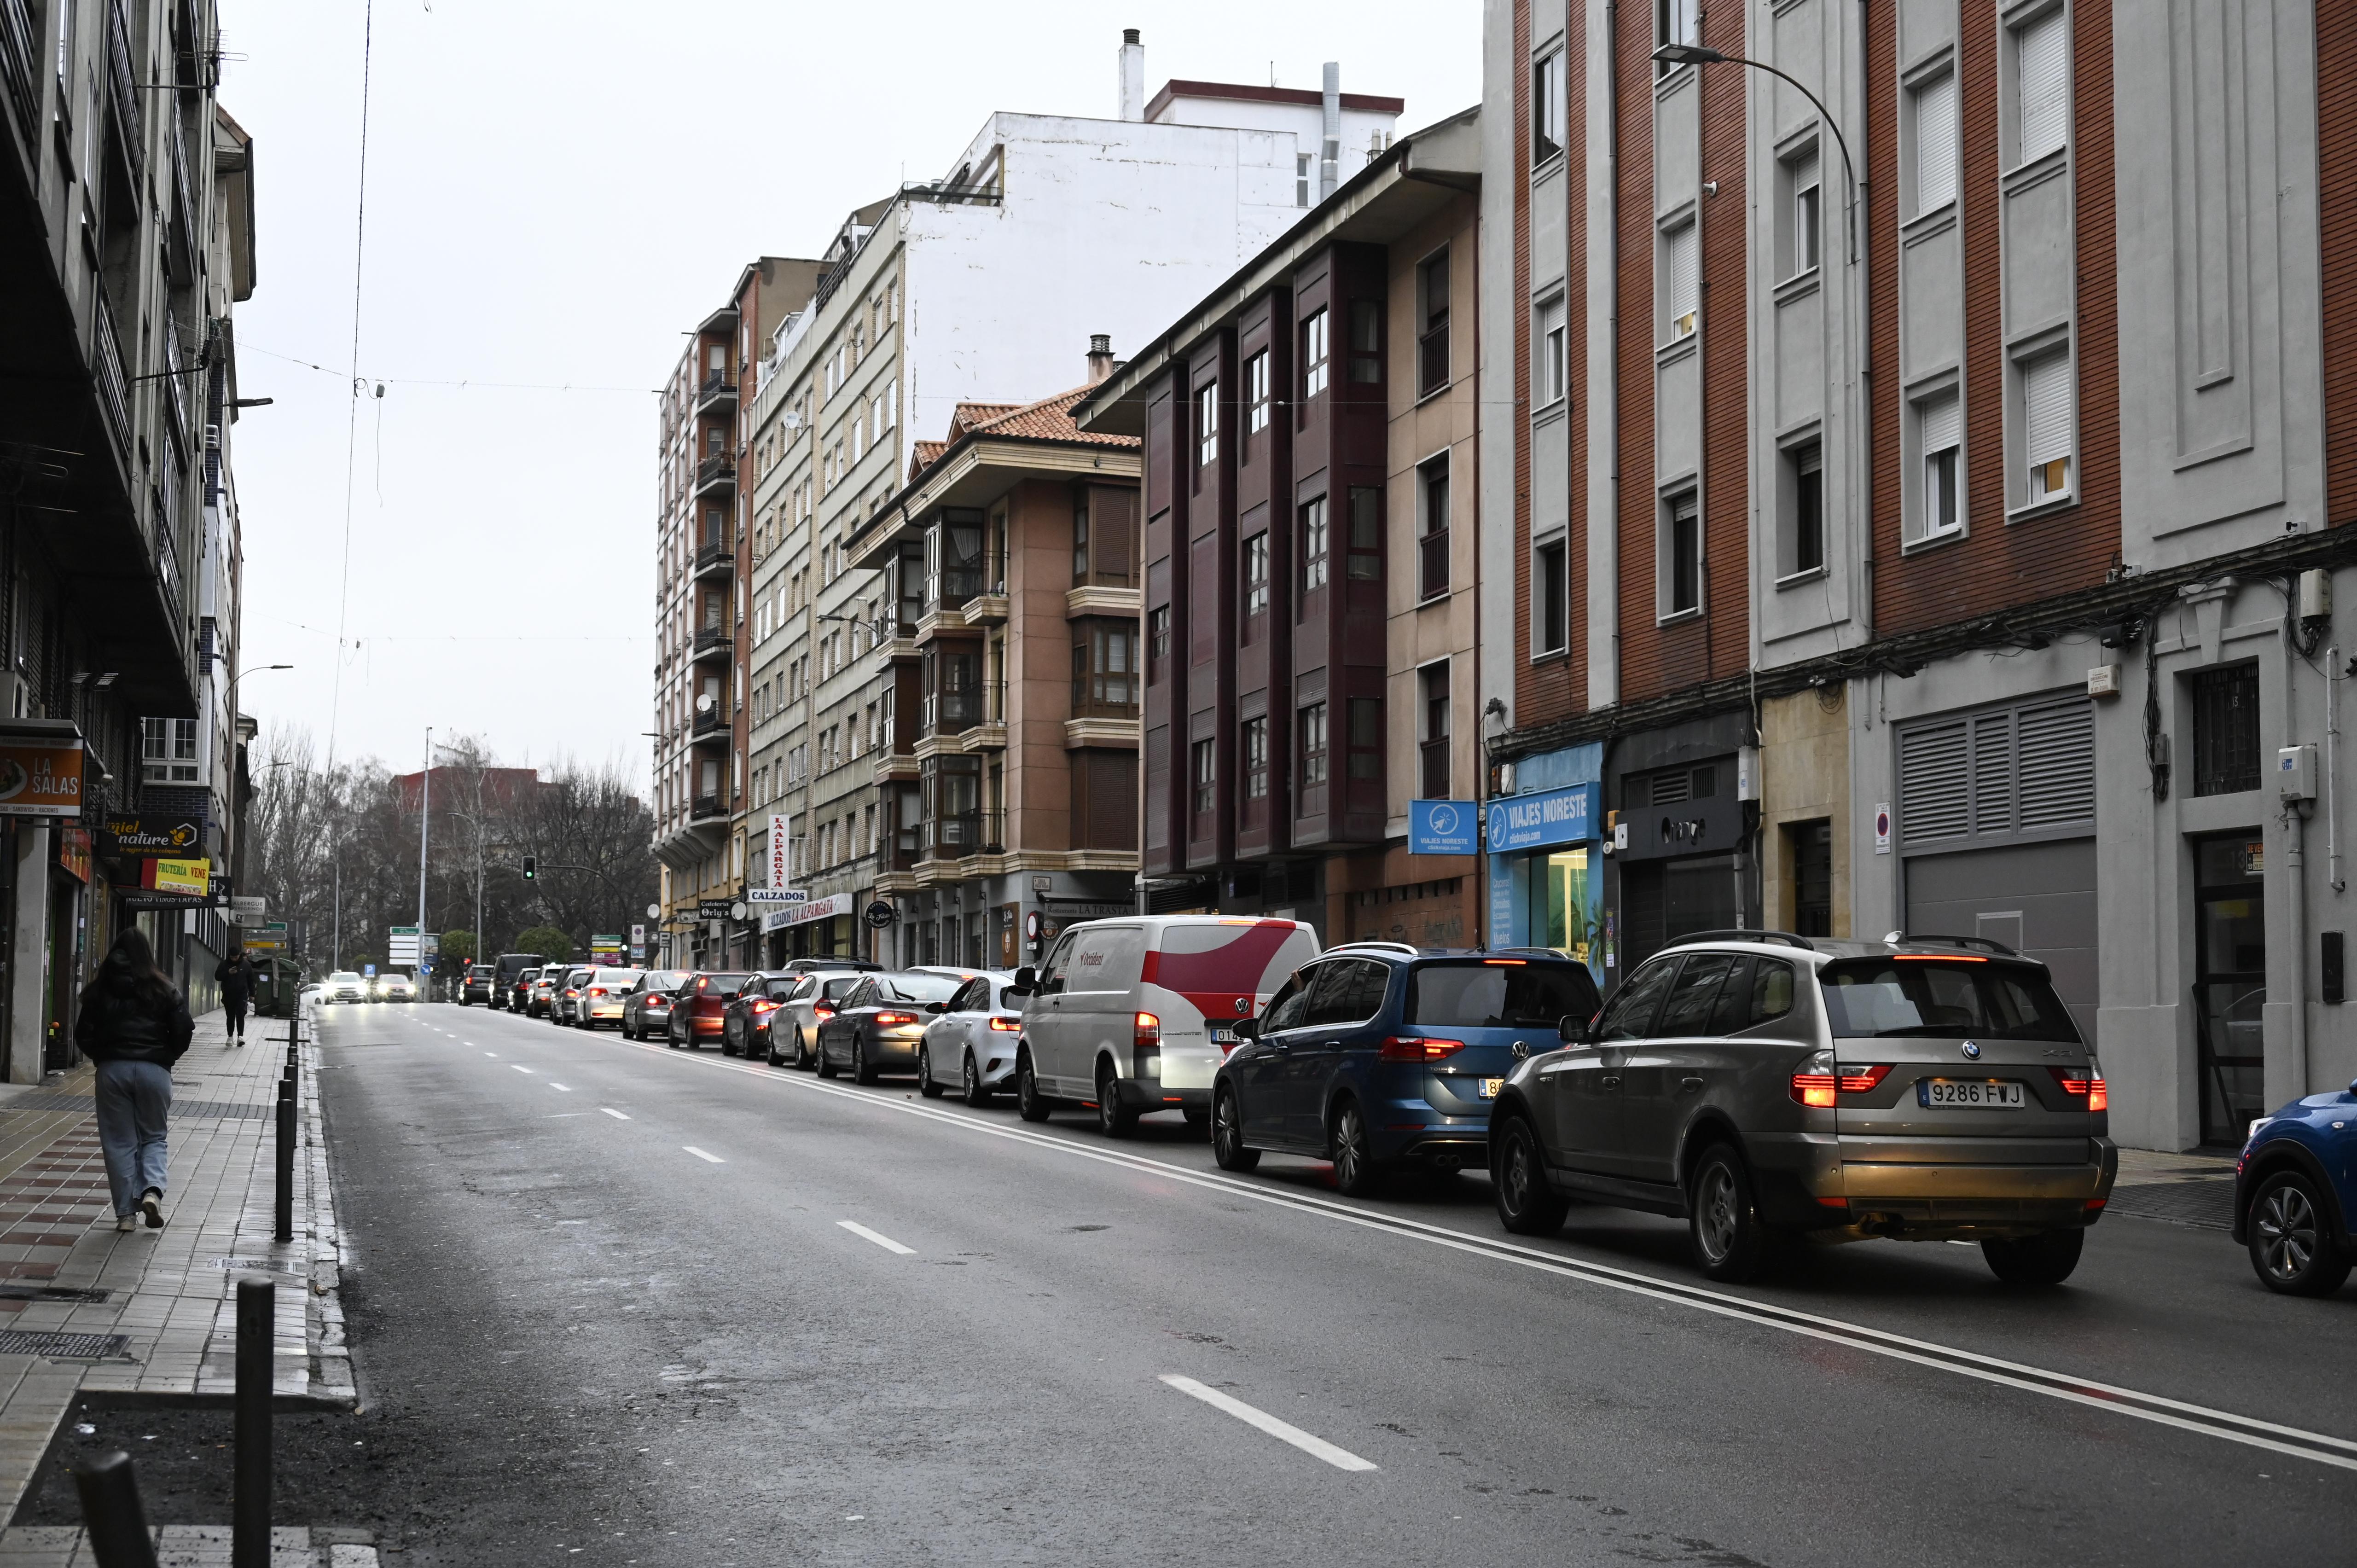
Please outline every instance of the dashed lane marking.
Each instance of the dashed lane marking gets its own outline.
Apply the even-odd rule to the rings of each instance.
[[[608,1107],[599,1107],[603,1113],[619,1120],[628,1121],[633,1119],[619,1111]]]
[[[557,1090],[570,1092],[570,1089],[566,1086],[550,1079],[547,1086]]]
[[[684,1151],[706,1162],[716,1164],[727,1163],[722,1158],[693,1145],[683,1146]]]
[[[534,1069],[517,1064],[510,1064],[513,1069],[529,1075],[533,1073]]]
[[[1353,1472],[1375,1471],[1379,1466],[1366,1459],[1195,1380],[1178,1375],[1162,1374],[1158,1380],[1340,1469]]]
[[[850,1219],[837,1220],[839,1227],[899,1255],[915,1255],[915,1250],[900,1243],[864,1225]]]

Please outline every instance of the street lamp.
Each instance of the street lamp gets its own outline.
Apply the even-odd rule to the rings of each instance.
[[[1823,102],[1810,88],[1785,71],[1766,63],[1697,44],[1671,42],[1657,48],[1651,57],[1657,64],[1674,66],[1733,63],[1766,71],[1794,87],[1815,107],[1823,122],[1834,135],[1844,161],[1849,187],[1846,202],[1847,261],[1854,265],[1857,261],[1857,193],[1859,188],[1851,156],[1840,126]]]

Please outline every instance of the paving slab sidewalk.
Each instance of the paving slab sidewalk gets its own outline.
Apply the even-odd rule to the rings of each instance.
[[[242,1048],[229,1045],[220,1012],[199,1018],[190,1049],[175,1067],[165,1230],[117,1232],[91,1108],[92,1069],[87,1065],[41,1084],[0,1091],[0,1485],[1,1521],[12,1516],[71,1401],[86,1392],[226,1397],[234,1391],[235,1286],[241,1277],[270,1277],[278,1284],[273,1386],[277,1399],[347,1406],[357,1402],[338,1293],[339,1244],[319,1119],[317,1048],[307,1026],[300,1055],[297,1116],[305,1133],[295,1170],[293,1241],[274,1242],[275,1086],[286,1058],[285,1020],[253,1020]],[[0,1568],[80,1564],[78,1530],[16,1527],[0,1533]],[[212,1526],[167,1530],[166,1563],[210,1563]],[[307,1531],[277,1562],[357,1563],[355,1544],[312,1543]]]

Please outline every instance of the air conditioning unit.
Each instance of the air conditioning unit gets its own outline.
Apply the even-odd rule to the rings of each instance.
[[[208,424],[204,429],[204,446],[207,453],[217,453],[221,448],[221,427],[217,424]]]

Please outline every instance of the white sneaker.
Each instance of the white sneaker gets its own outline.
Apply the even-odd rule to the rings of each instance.
[[[139,1228],[139,1218],[135,1214],[118,1217],[117,1232],[134,1232]]]
[[[160,1195],[151,1189],[142,1199],[140,1208],[149,1229],[164,1229],[165,1219],[162,1212]]]

